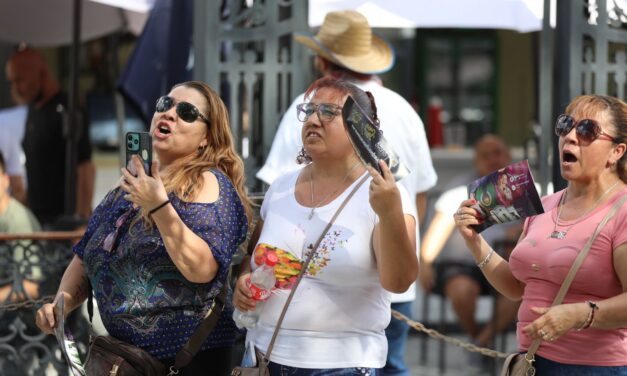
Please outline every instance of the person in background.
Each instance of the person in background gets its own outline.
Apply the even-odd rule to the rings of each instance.
[[[476,310],[478,298],[491,292],[491,287],[468,253],[463,239],[459,233],[455,231],[455,222],[453,216],[459,202],[467,198],[467,185],[472,181],[506,166],[511,162],[510,152],[504,141],[498,136],[487,134],[478,139],[474,147],[474,172],[456,179],[444,191],[435,204],[435,213],[424,235],[421,250],[421,268],[419,280],[425,292],[435,292],[444,296],[451,301],[452,307],[464,332],[469,335],[473,342],[482,347],[489,346],[495,333],[504,329],[515,319],[518,304],[498,295],[494,322],[480,327],[476,321]],[[518,238],[521,228],[521,221],[517,221],[491,227],[482,232],[482,236],[493,246],[498,241],[505,245]]]
[[[12,94],[19,104],[28,105],[28,113],[22,146],[26,157],[27,191],[27,204],[44,227],[53,229],[60,216],[73,213],[64,213],[66,204],[66,171],[67,167],[66,154],[66,142],[63,117],[67,109],[67,95],[63,93],[53,76],[42,54],[32,49],[21,49],[12,55],[6,65],[6,74],[11,84]],[[77,155],[76,178],[76,198],[74,203],[75,213],[79,218],[86,219],[90,216],[94,188],[95,170],[91,160],[91,147],[87,122],[81,122],[79,132],[80,136],[76,144]]]
[[[0,268],[0,304],[4,305],[37,299],[46,293],[40,289],[42,282],[42,270],[38,259],[40,254],[30,241],[16,240],[1,240],[0,245],[0,254],[2,258],[2,268]],[[1,151],[0,154],[0,234],[24,234],[40,231],[41,227],[31,211],[10,194],[11,177],[7,172],[7,163]],[[33,333],[36,329],[32,314],[33,310],[25,306],[12,310],[2,310],[2,321],[6,323],[14,323],[18,320],[25,325],[24,333]],[[34,369],[37,357],[24,356],[3,361],[2,373],[12,375],[24,374],[27,370]],[[23,336],[17,335],[5,341],[5,346],[12,346],[17,349],[29,345]],[[27,252],[26,248],[30,248],[31,252]],[[28,259],[24,259],[27,254]]]
[[[0,234],[5,234],[30,233],[40,231],[41,227],[32,212],[9,194],[10,178],[6,170],[5,159],[0,151]],[[23,291],[12,291],[13,286],[9,285],[0,286],[0,302],[4,302],[12,294],[12,300],[22,300],[26,298],[38,298],[38,284],[28,279],[23,279]],[[21,262],[24,257],[24,246],[13,246],[13,255],[14,265]],[[0,244],[1,248],[10,244],[2,242]],[[41,274],[39,269],[37,274]],[[21,295],[26,293],[26,297]]]
[[[390,292],[402,292],[415,283],[418,267],[415,242],[416,230],[415,204],[402,186],[396,182],[385,162],[380,162],[382,174],[370,166],[363,166],[351,143],[340,111],[349,95],[377,122],[378,117],[376,105],[372,95],[347,82],[331,78],[322,78],[312,84],[307,91],[309,101],[298,105],[297,116],[303,123],[301,135],[303,146],[297,157],[306,167],[289,172],[277,179],[266,194],[261,209],[261,217],[250,241],[254,254],[254,260],[244,259],[234,294],[234,304],[241,311],[255,310],[250,287],[246,283],[252,267],[258,267],[268,252],[273,252],[280,258],[274,272],[278,278],[274,292],[265,303],[256,327],[248,330],[246,342],[251,341],[261,351],[266,352],[280,314],[301,267],[310,252],[316,252],[287,311],[270,358],[270,375],[379,375],[386,361],[387,343],[384,331],[390,320]],[[357,185],[362,182],[326,234],[316,250],[311,248],[344,199]]]
[[[454,216],[456,225],[477,265],[491,284],[501,293],[512,300],[521,300],[518,316],[517,332],[519,351],[526,352],[534,339],[542,339],[534,361],[537,375],[627,375],[627,261],[627,204],[623,204],[596,237],[561,304],[555,306],[551,305],[575,259],[613,205],[627,194],[627,103],[614,97],[599,95],[583,95],[573,99],[556,121],[555,130],[558,137],[559,164],[562,177],[569,183],[565,189],[542,198],[545,213],[525,219],[523,232],[508,261],[494,252],[484,238],[470,227],[478,222],[472,199],[464,200]]]
[[[5,172],[8,174],[10,183],[10,194],[20,202],[26,205],[25,171],[24,164],[25,158],[23,150],[21,145],[25,127],[27,110],[26,106],[17,106],[10,108],[0,110],[0,150],[3,154],[5,159]]]
[[[129,168],[137,170],[137,176],[132,175],[128,168],[123,168],[120,185],[109,192],[91,216],[84,236],[74,248],[75,256],[66,270],[55,298],[63,295],[68,312],[79,306],[87,297],[87,290],[92,287],[106,329],[110,335],[143,349],[161,361],[168,368],[173,365],[175,356],[191,336],[227,280],[232,256],[246,237],[251,210],[245,190],[243,164],[234,147],[226,108],[216,92],[203,82],[189,81],[175,86],[169,93],[158,100],[150,129],[155,157],[149,176],[144,172],[140,158],[134,155]],[[179,371],[179,375],[194,375],[205,374],[228,375],[231,369],[231,350],[237,331],[232,319],[232,305],[226,305],[217,323],[190,364]],[[44,305],[36,314],[37,326],[47,334],[55,328],[54,303]]]
[[[323,77],[331,77],[346,80],[363,90],[371,92],[377,103],[380,126],[386,139],[399,156],[401,160],[412,172],[400,182],[415,199],[420,224],[426,210],[426,191],[436,184],[437,176],[433,167],[423,123],[409,103],[397,93],[383,86],[377,74],[385,72],[392,68],[395,59],[393,50],[388,43],[373,33],[367,19],[357,11],[348,10],[328,12],[316,36],[298,34],[294,36],[295,40],[309,48],[316,54],[314,64]],[[293,102],[281,120],[267,159],[256,176],[269,185],[280,175],[299,168],[294,158],[303,145],[300,135],[302,124],[296,117],[298,104],[312,100],[301,93]],[[404,361],[405,345],[409,327],[403,322],[393,318],[386,332],[389,343],[388,361],[383,374],[408,376],[409,372]],[[392,296],[392,309],[399,311],[408,317],[412,317],[412,303],[415,298],[415,284],[412,284],[406,292]]]
[[[11,181],[6,169],[6,165],[4,157],[0,152],[0,233],[28,233],[40,231],[41,227],[31,211],[9,194]]]

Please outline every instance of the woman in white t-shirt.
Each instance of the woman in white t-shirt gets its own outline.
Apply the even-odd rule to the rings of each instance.
[[[386,362],[387,343],[384,331],[390,319],[390,292],[403,292],[417,279],[418,261],[416,255],[416,217],[415,208],[408,194],[395,180],[385,163],[381,162],[382,175],[360,161],[352,146],[341,115],[341,109],[349,95],[377,121],[376,107],[372,96],[347,82],[330,78],[323,78],[310,85],[306,97],[312,100],[298,107],[298,118],[303,121],[302,136],[304,146],[298,157],[299,162],[306,163],[305,168],[283,175],[274,182],[266,194],[261,210],[261,218],[251,240],[251,262],[243,262],[234,297],[234,305],[242,311],[254,310],[256,304],[246,283],[250,276],[250,269],[262,264],[268,253],[275,253],[280,261],[275,268],[277,281],[275,290],[264,306],[257,326],[249,330],[247,337],[259,350],[266,351],[279,316],[304,260],[326,225],[344,199],[365,174],[370,174],[367,183],[360,186],[324,237],[288,309],[270,357],[270,375],[310,375],[314,373],[329,375],[377,375]]]

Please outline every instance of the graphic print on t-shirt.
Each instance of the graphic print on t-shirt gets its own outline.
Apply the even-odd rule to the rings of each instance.
[[[254,252],[254,261],[256,265],[263,265],[268,254],[273,253],[277,256],[278,260],[275,266],[276,288],[283,289],[291,289],[295,283],[300,272],[304,261],[308,256],[312,250],[314,244],[308,244],[303,255],[304,260],[301,260],[296,256],[290,252],[266,243],[258,243]],[[341,242],[340,237],[343,231],[335,230],[326,234],[311,261],[305,276],[313,277],[319,274],[325,266],[327,266],[330,260],[330,252],[334,251],[336,247]]]

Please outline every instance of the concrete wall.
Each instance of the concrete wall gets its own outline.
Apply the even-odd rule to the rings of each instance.
[[[535,115],[535,107],[537,102],[535,85],[537,81],[535,71],[533,33],[524,34],[511,31],[498,31],[499,45],[499,69],[497,81],[498,110],[497,119],[497,125],[498,133],[511,145],[521,145],[524,140],[532,134],[531,126]]]

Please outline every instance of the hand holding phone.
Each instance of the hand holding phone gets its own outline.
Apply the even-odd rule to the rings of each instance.
[[[145,173],[150,176],[152,176],[151,172],[152,158],[152,142],[150,134],[147,132],[128,132],[126,135],[126,167],[132,175],[137,176],[137,172],[134,163],[132,163],[132,155],[138,155],[142,161]]]

